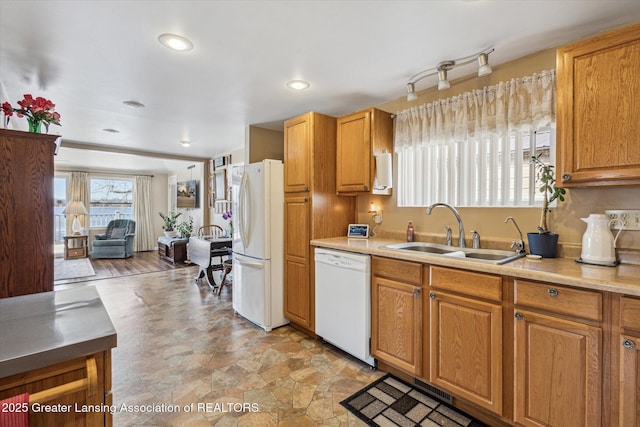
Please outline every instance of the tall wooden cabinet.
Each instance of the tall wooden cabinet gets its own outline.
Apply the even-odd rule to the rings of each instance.
[[[640,130],[640,24],[632,26],[563,47],[557,50],[557,142],[558,176],[564,187],[623,185],[640,185],[640,145],[637,140]]]
[[[336,164],[336,119],[319,113],[310,112],[285,122],[284,184],[285,198],[284,257],[285,315],[293,323],[311,332],[315,330],[315,272],[313,258],[313,248],[309,245],[312,239],[342,236],[346,235],[348,224],[355,222],[355,197],[337,195],[335,190]]]
[[[53,248],[54,230],[53,183],[55,142],[58,136],[0,129],[0,237],[0,298],[4,298],[53,290]]]

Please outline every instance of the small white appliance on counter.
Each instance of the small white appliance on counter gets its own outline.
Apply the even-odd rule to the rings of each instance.
[[[284,212],[284,173],[282,162],[275,160],[265,160],[261,162],[232,168],[232,193],[233,207],[232,211],[233,231],[233,285],[232,298],[234,311],[265,330],[269,331],[290,322],[284,316],[283,242]]]
[[[370,354],[371,318],[370,295],[371,263],[370,256],[342,251],[337,251],[320,248],[315,248],[315,276],[316,334],[328,342],[370,365],[376,367],[375,360]]]
[[[611,223],[621,220],[615,219],[610,219],[607,215],[601,214],[591,214],[586,218],[580,219],[587,224],[587,228],[582,238],[582,250],[581,257],[577,260],[583,263],[608,266],[616,266],[618,263],[616,256],[616,241],[622,230],[622,226],[619,230],[617,234],[614,238],[610,230]]]

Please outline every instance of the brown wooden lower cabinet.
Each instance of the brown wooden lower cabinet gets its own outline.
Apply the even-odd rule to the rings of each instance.
[[[308,195],[286,195],[284,205],[285,232],[284,239],[284,306],[285,316],[295,323],[309,330],[314,331],[315,325],[315,312],[314,308],[315,294],[315,289],[312,277],[312,254],[313,248],[309,245],[311,222],[310,200]]]
[[[640,426],[640,298],[634,298],[625,296],[620,298],[621,304],[620,328],[622,332],[614,343],[614,348],[618,349],[619,359],[619,368],[615,373],[619,382],[619,418],[618,427]]]
[[[516,309],[515,336],[515,422],[525,426],[552,426],[556,427],[591,426],[601,426],[602,378],[602,328],[553,317],[530,311]]]
[[[432,384],[466,399],[499,415],[502,413],[502,309],[500,305],[458,296],[437,290],[431,290],[429,294],[431,318],[430,325],[430,372],[429,377]]]
[[[43,427],[74,426],[112,426],[112,414],[108,408],[113,404],[111,392],[111,351],[105,351],[65,362],[0,379],[0,400],[26,393],[30,395],[29,425]]]
[[[374,256],[372,264],[372,328],[371,353],[383,365],[409,381],[416,378],[453,395],[455,405],[490,425],[566,427],[640,427],[640,298],[576,287],[416,263]]]
[[[372,308],[371,319],[372,323],[371,352],[373,357],[387,362],[413,375],[421,376],[422,324],[422,308],[421,287],[375,276],[372,283]]]

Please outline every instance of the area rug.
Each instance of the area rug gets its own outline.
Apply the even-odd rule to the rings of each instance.
[[[54,281],[84,277],[96,276],[96,274],[91,262],[88,258],[65,260],[62,258],[54,258]]]
[[[426,394],[419,389],[406,383],[391,375],[388,374],[341,402],[341,405],[370,426],[398,426],[407,427],[411,426],[482,427],[488,427],[462,412],[437,399]]]

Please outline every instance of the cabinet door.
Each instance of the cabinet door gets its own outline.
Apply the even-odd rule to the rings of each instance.
[[[557,53],[558,74],[557,78],[558,98],[557,123],[557,150],[559,169],[559,178],[564,186],[578,186],[640,184],[640,146],[636,137],[640,132],[640,73],[640,24],[560,48]]]
[[[421,376],[422,321],[422,300],[420,294],[422,288],[374,276],[372,280],[372,309],[371,354],[376,358],[386,362],[410,374]]]
[[[285,253],[284,280],[284,288],[285,298],[284,305],[285,315],[293,322],[312,329],[312,312],[314,292],[311,288],[310,273],[310,247],[309,243],[310,217],[309,199],[305,197],[286,197],[284,217],[285,224],[284,249]]]
[[[311,136],[311,123],[308,115],[304,115],[290,120],[285,123],[284,162],[284,192],[296,192],[309,191],[310,187],[310,174],[312,145]]]
[[[620,338],[621,353],[620,362],[620,420],[619,427],[634,426],[640,426],[640,337],[626,336]]]
[[[0,208],[0,298],[19,296],[53,290],[54,273],[53,263],[54,197],[53,190],[54,156],[56,136],[10,130],[0,129]]]
[[[502,309],[500,305],[488,303],[449,294],[445,292],[432,290],[429,295],[431,319],[430,326],[430,379],[432,383],[498,414],[502,415]]]
[[[601,426],[602,364],[601,355],[602,341],[600,328],[518,309],[516,313],[515,328],[515,400],[514,417],[516,422],[526,426],[552,426],[556,427],[593,426]]]
[[[336,188],[338,192],[368,192],[372,186],[371,169],[372,154],[371,141],[371,114],[368,110],[338,119],[337,128],[337,161]]]

